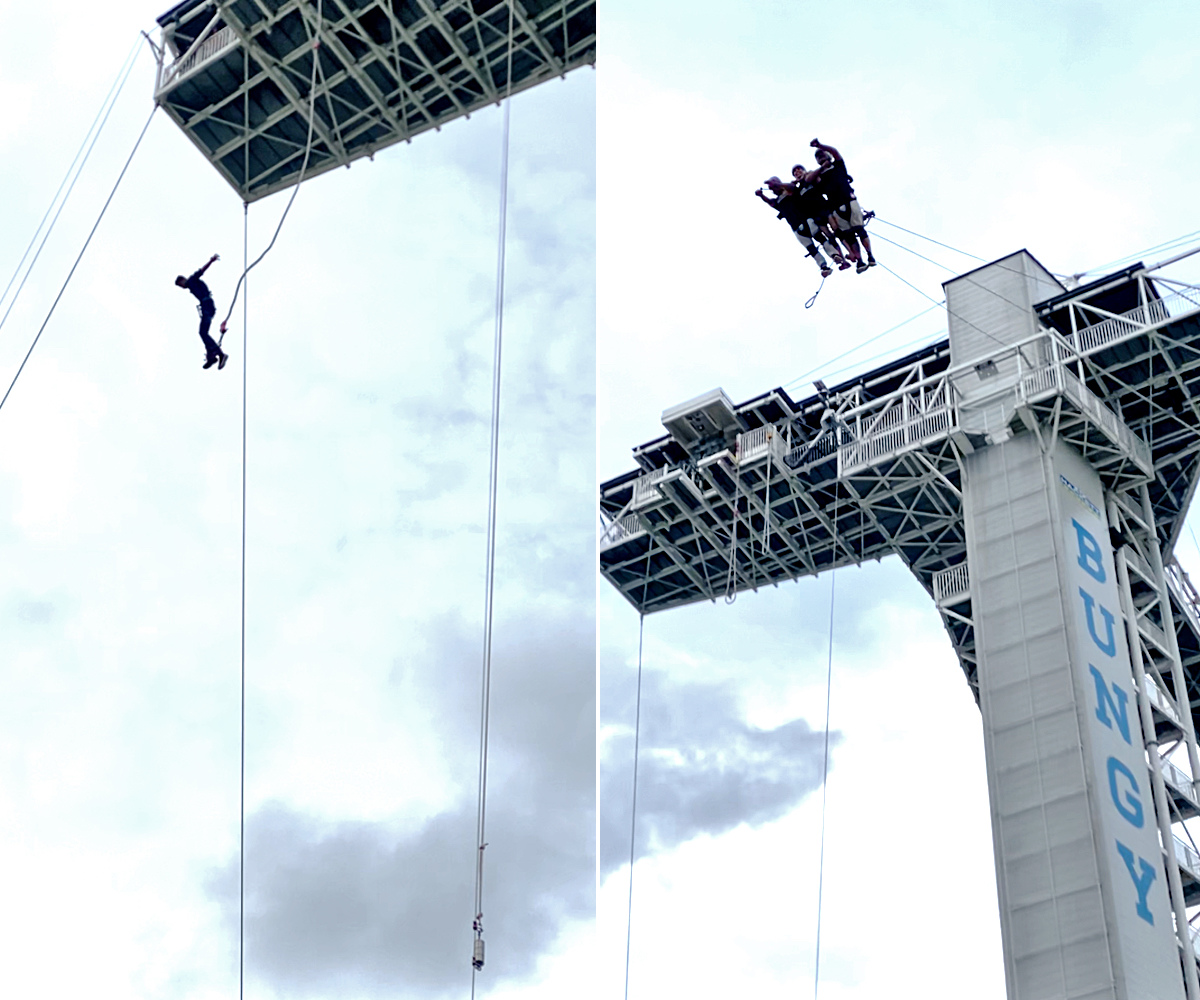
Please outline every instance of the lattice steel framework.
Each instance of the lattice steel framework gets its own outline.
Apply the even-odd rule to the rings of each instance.
[[[735,407],[720,395],[727,425],[708,420],[708,432],[683,445],[675,433],[633,449],[638,469],[602,484],[600,501],[607,526],[601,538],[601,572],[636,608],[648,613],[898,553],[937,602],[969,679],[974,686],[967,583],[961,505],[961,456],[993,437],[1021,429],[1069,441],[1094,465],[1107,487],[1120,492],[1147,480],[1161,551],[1171,553],[1196,486],[1200,448],[1200,287],[1171,279],[1162,272],[1173,260],[1150,270],[1139,265],[1038,305],[1039,332],[1023,343],[999,349],[986,360],[951,369],[948,340],[938,343],[823,392],[795,402],[781,387]],[[995,413],[1006,425],[964,428],[957,415],[961,386],[990,378],[998,372]],[[1200,673],[1191,679],[1193,704],[1200,706]],[[702,411],[709,396],[674,409]]]
[[[186,0],[157,19],[162,31],[155,99],[245,201],[253,201],[296,182],[307,140],[314,51],[319,52],[312,148],[305,176],[314,176],[502,100],[508,86],[509,20],[514,17],[512,92],[517,92],[596,60],[595,0],[319,0]],[[321,45],[314,50],[319,7],[321,16]]]
[[[796,402],[781,388],[734,407],[719,389],[663,413],[669,435],[633,449],[638,469],[602,484],[600,502],[606,525],[600,540],[601,572],[639,612],[648,613],[898,554],[933,598],[971,688],[979,699],[970,571],[963,508],[964,457],[1026,431],[1049,449],[1057,438],[1069,442],[1099,474],[1105,492],[1141,717],[1153,720],[1146,746],[1163,845],[1171,845],[1174,864],[1168,864],[1181,955],[1200,953],[1197,936],[1180,918],[1184,906],[1200,906],[1200,852],[1181,821],[1200,814],[1200,770],[1195,733],[1200,704],[1200,618],[1196,591],[1172,555],[1200,474],[1200,288],[1166,274],[1182,257],[1148,268],[1140,264],[1035,305],[1031,337],[952,368],[947,340]],[[1196,992],[1196,976],[1189,976],[1189,998]]]

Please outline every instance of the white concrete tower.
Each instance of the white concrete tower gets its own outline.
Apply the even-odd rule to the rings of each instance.
[[[640,612],[647,613],[886,556],[899,555],[934,600],[982,714],[1008,996],[1016,1000],[1200,1000],[1200,982],[1187,908],[1200,906],[1200,853],[1174,833],[1200,810],[1200,762],[1193,716],[1200,706],[1200,598],[1171,555],[1200,478],[1200,285],[1173,276],[1184,255],[1147,268],[1141,263],[1069,291],[1024,250],[946,282],[949,339],[796,401],[777,388],[737,406],[717,389],[664,413],[667,435],[633,450],[639,469],[601,485],[601,506],[609,522],[600,540],[601,572]]]

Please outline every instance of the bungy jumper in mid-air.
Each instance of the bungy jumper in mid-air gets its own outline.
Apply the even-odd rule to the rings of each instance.
[[[200,315],[199,335],[205,347],[206,361],[202,367],[206,369],[217,363],[219,369],[225,366],[228,356],[209,335],[209,330],[216,311],[215,304],[207,284],[201,279],[206,270],[219,259],[219,255],[215,254],[204,265],[188,277],[177,276],[174,283],[179,287],[184,288],[194,295],[198,301],[197,309]]]

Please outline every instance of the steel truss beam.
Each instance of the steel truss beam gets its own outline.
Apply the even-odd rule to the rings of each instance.
[[[321,0],[318,26],[318,0],[198,0],[178,5],[159,20],[163,33],[154,98],[243,199],[250,202],[293,184],[301,169],[309,127],[310,87],[315,52],[317,79],[312,127],[313,145],[305,177],[313,176],[459,118],[500,100],[509,89],[509,23],[512,14],[512,93],[596,61],[595,0]]]
[[[779,388],[736,408],[746,429],[731,449],[696,460],[668,437],[634,449],[642,474],[623,476],[601,487],[601,512],[610,520],[601,539],[601,571],[643,613],[725,595],[731,575],[735,592],[898,553],[934,600],[970,685],[975,689],[976,656],[961,504],[962,453],[988,444],[988,436],[1028,431],[1041,437],[1046,448],[1059,436],[1083,453],[1115,496],[1147,488],[1159,552],[1171,552],[1200,471],[1200,289],[1160,274],[1168,263],[1122,277],[1137,305],[1120,314],[1087,301],[1094,291],[1061,297],[1041,312],[1042,329],[1027,341],[955,369],[947,368],[948,346],[944,343],[797,403]],[[1200,712],[1200,617],[1171,582],[1173,631],[1186,678],[1184,701]],[[1014,374],[996,389],[1001,420],[989,430],[962,426],[956,407],[961,393],[979,384],[986,359]],[[659,543],[674,556],[659,558],[646,574],[650,547]],[[965,584],[949,594],[940,585],[957,571]],[[836,424],[822,430],[821,415],[835,412]],[[1159,660],[1145,654],[1152,674]],[[1131,556],[1131,579],[1141,579]]]
[[[1111,535],[1121,605],[1177,944],[1189,998],[1200,998],[1200,938],[1189,926],[1188,907],[1200,907],[1200,851],[1184,821],[1200,816],[1200,756],[1195,735],[1200,703],[1200,596],[1171,555],[1200,474],[1200,288],[1161,274],[1174,260],[1150,269],[1139,266],[1033,307],[1040,326],[1033,336],[952,368],[947,342],[795,403],[781,388],[735,408],[742,429],[732,446],[667,438],[634,449],[639,470],[601,485],[601,514],[612,519],[600,538],[601,572],[643,613],[897,553],[932,597],[977,701],[979,690],[972,589],[963,508],[964,456],[1021,434],[1031,435],[1047,455],[1063,440],[1079,453],[1099,477]],[[681,574],[681,562],[652,557],[660,543],[676,545],[702,573]],[[693,418],[677,406],[669,427]],[[716,418],[727,435],[730,417]]]

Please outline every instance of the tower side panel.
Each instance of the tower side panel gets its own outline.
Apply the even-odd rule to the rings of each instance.
[[[1062,286],[1027,251],[1020,251],[1001,260],[950,280],[945,285],[952,364],[958,365],[983,360],[1000,348],[1030,337],[1039,329],[1032,304],[1061,292]]]
[[[1073,448],[1059,443],[1050,467],[1063,554],[1060,566],[1072,650],[1071,662],[1078,704],[1082,710],[1081,733],[1091,771],[1093,823],[1105,895],[1110,939],[1114,942],[1124,995],[1133,998],[1180,998],[1184,993],[1161,845],[1157,828],[1150,777],[1137,708],[1137,699],[1101,485],[1098,475]]]
[[[1060,444],[1052,456],[1044,455],[1034,435],[1023,434],[968,456],[964,506],[975,609],[979,678],[1009,999],[1180,1000],[1183,991],[1153,822],[1126,651],[1121,672],[1120,623],[1112,570],[1098,478],[1079,456]],[[1107,647],[1109,634],[1101,607],[1114,615],[1111,663],[1104,666],[1105,700],[1090,668],[1086,607],[1078,594],[1080,573],[1092,583],[1093,625]],[[1120,740],[1122,703],[1131,741],[1117,749],[1099,719],[1100,733],[1090,732],[1099,697]],[[1099,514],[1083,543],[1075,525],[1081,516],[1097,517],[1083,500],[1092,496]],[[1113,822],[1124,824],[1120,842],[1133,856],[1133,881],[1117,843]],[[1141,804],[1143,823],[1139,828],[1128,819],[1138,814],[1133,799]],[[1154,876],[1143,875],[1142,861],[1157,867]],[[1138,913],[1139,905],[1152,911],[1153,922]],[[1086,566],[1080,564],[1079,545],[1087,552]],[[1106,575],[1104,586],[1088,570]]]
[[[1045,463],[1032,435],[1021,435],[1003,445],[986,448],[968,457],[965,504],[968,557],[976,593],[976,641],[1001,919],[1009,1000],[1077,996],[1117,1000],[1103,912],[1099,867],[1091,828],[1088,788],[1074,688],[1069,668],[1069,640],[1058,576],[1055,519],[1051,511]]]

